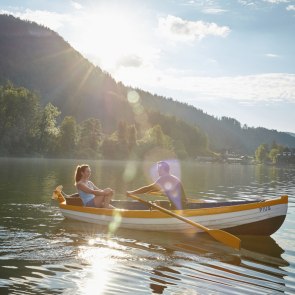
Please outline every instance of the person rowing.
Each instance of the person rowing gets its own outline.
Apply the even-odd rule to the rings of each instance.
[[[131,191],[127,191],[127,194],[139,194],[155,192],[163,192],[168,198],[170,202],[172,210],[181,210],[185,209],[187,204],[187,200],[183,186],[179,178],[174,175],[170,174],[170,167],[168,163],[164,161],[160,161],[156,163],[159,177],[155,182],[149,185],[141,187],[137,189]]]

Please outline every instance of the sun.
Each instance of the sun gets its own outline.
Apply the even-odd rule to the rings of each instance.
[[[79,32],[77,35],[77,46],[87,55],[93,58],[96,57],[97,62],[103,69],[108,70],[115,68],[122,59],[128,56],[133,56],[137,54],[141,51],[143,30],[137,15],[131,10],[124,6],[117,7],[108,5],[110,6],[100,6],[86,12],[85,11],[84,22],[79,24]]]

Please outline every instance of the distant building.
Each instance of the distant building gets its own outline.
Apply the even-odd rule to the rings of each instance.
[[[278,154],[276,159],[276,163],[280,165],[282,165],[295,164],[295,152],[293,148],[292,150],[287,152],[283,152],[282,154]]]

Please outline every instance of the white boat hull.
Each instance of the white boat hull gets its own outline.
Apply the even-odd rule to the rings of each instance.
[[[208,208],[196,209],[190,209],[182,211],[172,211],[192,220],[209,228],[220,229],[227,230],[234,233],[270,235],[280,227],[284,220],[287,213],[288,203],[288,196],[283,196],[280,198],[247,204]],[[201,231],[200,229],[194,228],[190,225],[156,210],[134,210],[114,209],[90,208],[78,206],[73,206],[62,203],[60,206],[62,214],[67,218],[95,224],[106,225],[114,225],[121,228],[152,231],[179,232],[192,231]]]

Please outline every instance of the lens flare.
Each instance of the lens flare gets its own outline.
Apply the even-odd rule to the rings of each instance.
[[[123,178],[125,182],[129,182],[133,180],[135,178],[137,171],[137,164],[134,162],[128,162],[126,166],[123,174]]]
[[[129,91],[127,95],[127,100],[128,98],[129,103],[135,104],[139,102],[140,97],[138,93],[134,90],[130,91]]]
[[[120,212],[116,211],[114,211],[114,213],[112,223],[111,221],[109,225],[108,236],[110,236],[115,233],[119,226],[120,226],[122,218]]]

